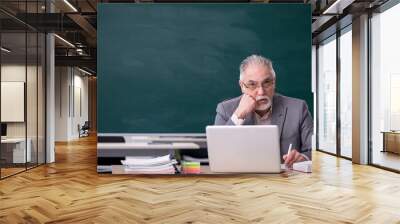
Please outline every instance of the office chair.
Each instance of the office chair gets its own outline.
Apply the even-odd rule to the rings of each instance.
[[[82,137],[86,137],[90,134],[88,133],[90,128],[89,121],[85,121],[84,126],[83,124],[80,128],[80,126],[78,123],[79,138]]]

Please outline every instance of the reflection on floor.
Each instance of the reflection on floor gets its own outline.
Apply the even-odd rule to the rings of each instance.
[[[97,152],[95,135],[74,142],[56,143],[56,162],[42,166],[0,181],[0,223],[165,223],[349,223],[399,223],[400,217],[400,193],[400,178],[399,174],[368,166],[354,164],[350,161],[319,152],[313,152],[313,174],[293,172],[278,174],[252,175],[253,174],[210,176],[141,176],[100,174],[96,172]]]
[[[1,164],[1,178],[4,178],[11,175],[18,173],[37,166],[37,164],[35,163],[27,163],[26,165],[24,164]]]
[[[374,151],[372,159],[374,164],[386,167],[393,169],[399,170],[400,172],[400,155],[398,154],[393,153],[389,152]]]
[[[1,168],[1,177],[3,178],[17,173],[25,170],[25,167],[21,168],[20,167],[16,168]]]

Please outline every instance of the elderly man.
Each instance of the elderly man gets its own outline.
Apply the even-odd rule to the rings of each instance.
[[[216,111],[215,125],[277,125],[279,129],[282,160],[287,166],[291,167],[293,163],[311,159],[311,138],[313,131],[313,122],[306,103],[302,100],[288,97],[275,93],[275,83],[276,79],[274,69],[270,60],[258,55],[251,55],[244,60],[240,66],[240,73],[239,84],[243,94],[238,97],[224,101],[218,104]],[[288,155],[288,148],[291,143],[293,147]]]

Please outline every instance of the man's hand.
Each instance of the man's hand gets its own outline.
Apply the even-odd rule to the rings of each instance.
[[[252,113],[255,109],[256,105],[256,101],[255,98],[247,94],[243,94],[242,96],[239,104],[238,107],[234,113],[238,118],[243,119],[250,113]]]
[[[289,154],[287,154],[283,155],[284,162],[287,167],[291,168],[293,164],[293,163],[298,162],[304,161],[307,159],[301,155],[296,149],[292,149]]]

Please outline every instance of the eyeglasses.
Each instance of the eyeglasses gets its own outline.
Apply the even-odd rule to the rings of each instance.
[[[273,79],[269,79],[264,81],[259,85],[258,83],[254,82],[251,81],[246,84],[247,83],[242,82],[242,83],[247,89],[251,90],[255,90],[260,86],[265,90],[266,90],[273,86],[275,80]]]

